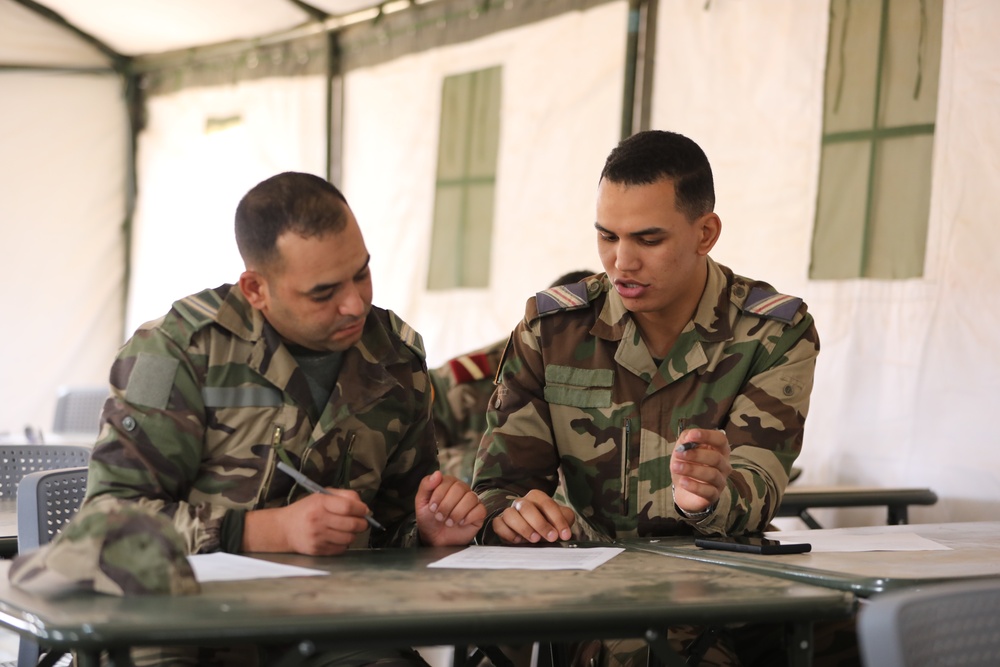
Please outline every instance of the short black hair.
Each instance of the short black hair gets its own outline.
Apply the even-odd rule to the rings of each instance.
[[[677,209],[690,219],[694,220],[714,210],[715,201],[714,182],[711,167],[703,150],[692,140],[678,133],[656,130],[642,131],[622,141],[608,155],[600,179],[624,185],[648,185],[668,178],[674,185]]]
[[[288,231],[293,231],[307,238],[329,232],[337,232],[343,229],[347,220],[346,212],[348,205],[345,197],[335,186],[324,179],[308,173],[284,172],[262,181],[246,193],[237,206],[235,217],[235,236],[240,253],[247,265],[261,267],[270,263],[276,258],[276,243],[279,236]]]
[[[567,285],[579,282],[588,277],[595,274],[595,272],[590,270],[579,270],[566,273],[559,277],[549,286],[550,288],[558,286]]]

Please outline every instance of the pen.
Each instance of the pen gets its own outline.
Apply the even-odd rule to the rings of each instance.
[[[688,442],[681,444],[676,447],[675,451],[684,452],[697,447],[699,443],[695,442]]]
[[[277,468],[291,477],[300,485],[312,493],[317,493],[327,495],[332,495],[329,491],[312,480],[299,471],[280,460],[277,465]],[[385,530],[384,526],[381,524],[370,515],[364,517],[371,527],[380,530]]]

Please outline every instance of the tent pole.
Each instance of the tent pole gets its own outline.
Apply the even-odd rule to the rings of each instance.
[[[326,109],[326,177],[328,181],[342,188],[343,112],[343,75],[341,68],[340,46],[337,32],[332,30],[327,33]]]
[[[624,89],[622,111],[621,138],[626,138],[638,131],[650,129],[651,101],[655,51],[657,0],[629,0]]]

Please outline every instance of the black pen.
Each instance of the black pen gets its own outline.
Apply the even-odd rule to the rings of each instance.
[[[317,493],[327,495],[333,495],[329,491],[312,480],[299,471],[280,460],[277,465],[277,468],[291,477],[300,485],[312,493]],[[367,513],[364,517],[371,527],[380,530],[385,530],[384,526]]]

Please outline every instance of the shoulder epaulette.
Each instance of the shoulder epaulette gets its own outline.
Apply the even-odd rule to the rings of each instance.
[[[214,289],[206,289],[201,292],[188,296],[174,302],[173,309],[186,321],[194,327],[198,328],[215,321],[224,298]]]
[[[484,353],[475,353],[460,356],[449,361],[448,365],[455,379],[456,384],[461,384],[491,378],[495,375],[496,370],[491,363],[488,355]]]
[[[753,287],[745,299],[743,310],[761,317],[780,321],[791,324],[802,302],[801,298],[782,294],[760,287]]]
[[[425,359],[426,356],[421,335],[392,311],[387,311],[392,330],[400,339],[403,343],[417,354],[421,359]]]
[[[585,281],[558,286],[536,293],[536,308],[539,316],[550,314],[556,312],[579,309],[586,306],[589,302],[588,289]]]

